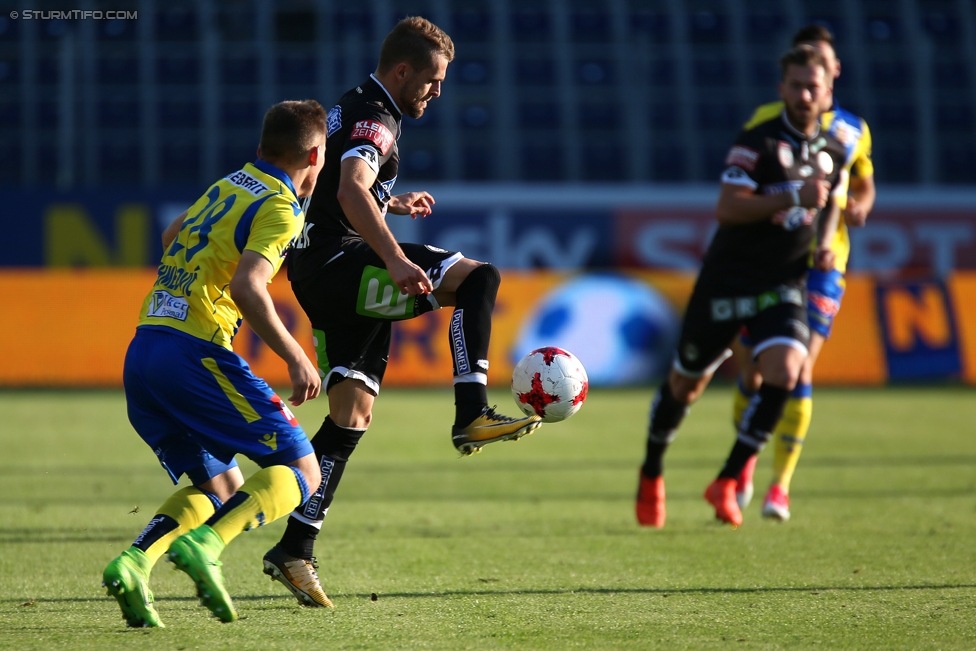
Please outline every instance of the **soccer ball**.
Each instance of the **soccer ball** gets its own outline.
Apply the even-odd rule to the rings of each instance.
[[[521,359],[514,369],[511,388],[515,400],[521,410],[527,415],[537,415],[545,422],[557,422],[567,419],[580,409],[587,395],[589,384],[586,372],[579,360],[572,353],[556,347],[545,347],[534,350]]]

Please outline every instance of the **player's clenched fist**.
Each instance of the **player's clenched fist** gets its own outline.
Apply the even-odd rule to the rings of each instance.
[[[801,206],[810,207],[822,208],[826,205],[829,198],[830,188],[830,183],[824,179],[823,174],[815,178],[808,179],[798,191]]]

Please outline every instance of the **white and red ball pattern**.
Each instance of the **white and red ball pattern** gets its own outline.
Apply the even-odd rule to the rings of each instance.
[[[534,350],[521,359],[514,369],[511,388],[516,403],[526,415],[537,415],[545,422],[557,422],[567,419],[580,409],[587,395],[589,383],[586,372],[580,361],[572,353],[556,347],[545,347]]]

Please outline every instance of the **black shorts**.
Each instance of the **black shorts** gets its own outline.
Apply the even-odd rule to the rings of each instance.
[[[377,395],[389,360],[392,321],[409,319],[440,307],[432,295],[409,296],[402,294],[391,280],[382,260],[363,240],[354,239],[343,243],[340,252],[313,275],[292,281],[293,292],[312,324],[318,364],[323,383],[327,384],[333,375],[361,380]],[[408,259],[425,270],[436,291],[448,269],[463,258],[462,254],[448,251],[427,245],[401,244],[401,248]]]
[[[724,360],[731,355],[730,344],[743,326],[747,328],[753,344],[753,356],[774,345],[788,345],[807,351],[810,335],[807,319],[805,288],[803,283],[775,286],[760,292],[745,292],[733,289],[714,279],[704,279],[700,276],[686,310],[674,366],[682,374],[691,377],[699,377],[713,373]]]

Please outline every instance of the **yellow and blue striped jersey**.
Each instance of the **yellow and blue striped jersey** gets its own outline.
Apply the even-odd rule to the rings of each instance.
[[[164,326],[229,349],[243,317],[230,294],[229,285],[244,250],[255,251],[269,260],[277,273],[286,251],[303,228],[304,217],[293,183],[286,173],[272,164],[258,160],[213,184],[204,195],[191,206],[176,238],[163,254],[155,284],[143,304],[139,326]]]
[[[843,211],[847,203],[847,183],[851,174],[863,178],[873,176],[874,170],[871,157],[872,151],[871,132],[865,120],[836,105],[821,116],[821,127],[840,141],[848,152],[842,181],[845,185],[835,196],[839,206]],[[831,246],[835,256],[835,268],[841,272],[845,272],[850,250],[849,232],[846,223],[841,219]],[[756,109],[744,128],[748,129],[779,116],[785,107],[782,101],[762,105]]]

